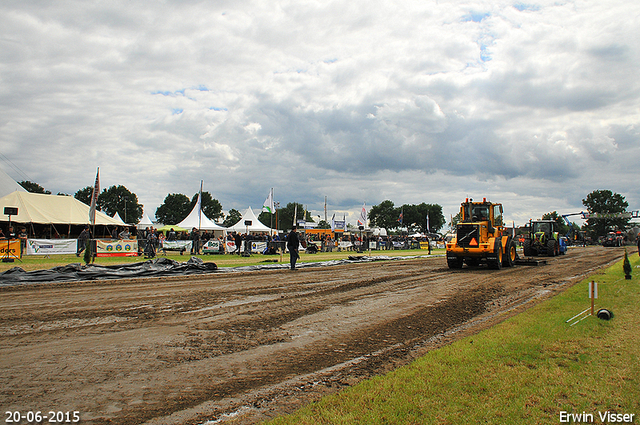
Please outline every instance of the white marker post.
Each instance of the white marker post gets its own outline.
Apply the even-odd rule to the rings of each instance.
[[[589,281],[589,297],[591,301],[591,314],[593,317],[594,313],[594,300],[599,297],[598,296],[597,288],[597,284],[595,281],[591,281],[590,283]]]

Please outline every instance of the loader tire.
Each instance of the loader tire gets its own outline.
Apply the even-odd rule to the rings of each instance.
[[[506,243],[506,250],[503,256],[502,262],[504,266],[509,267],[513,267],[517,258],[517,251],[515,243],[509,236]]]
[[[502,263],[503,253],[502,246],[500,243],[499,246],[497,250],[496,260],[494,260],[488,263],[489,267],[493,269],[500,270],[502,267]]]

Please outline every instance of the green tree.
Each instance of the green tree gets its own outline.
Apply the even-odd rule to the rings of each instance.
[[[124,186],[120,185],[116,186],[114,185],[102,191],[98,197],[97,204],[100,210],[106,213],[107,215],[112,216],[117,212],[125,223],[132,224],[138,223],[143,214],[143,207],[138,202],[137,195],[131,192]]]
[[[272,214],[268,212],[263,211],[258,215],[258,219],[260,222],[268,227],[275,228],[275,223],[276,217],[275,212]]]
[[[214,199],[210,193],[205,191],[206,192],[202,192],[202,197],[201,204],[202,212],[210,219],[216,221],[224,216],[222,212],[222,206],[218,200]],[[187,214],[194,208],[198,197],[198,192],[192,198]]]
[[[442,207],[437,204],[432,204],[422,203],[418,205],[410,204],[405,204],[400,207],[394,207],[393,201],[385,200],[380,204],[372,207],[369,216],[372,225],[389,229],[407,227],[410,232],[416,231],[425,232],[439,232],[446,223],[442,211]],[[429,225],[430,229],[427,229],[427,215],[429,218]],[[399,220],[402,213],[402,224]]]
[[[238,210],[234,209],[230,209],[224,220],[223,224],[222,225],[226,227],[230,227],[234,225],[240,221],[242,217],[242,215]]]
[[[308,211],[305,216],[304,205],[297,203],[293,202],[287,204],[287,206],[278,210],[279,229],[284,230],[291,229],[294,222],[294,213],[297,208],[296,217],[296,222],[303,219],[309,222],[315,222]]]
[[[93,189],[93,187],[92,186],[88,186],[84,188],[79,190],[75,193],[74,198],[86,204],[86,205],[90,205],[91,203],[91,197]]]
[[[614,215],[626,212],[628,205],[623,195],[614,193],[610,190],[596,190],[587,195],[588,196],[581,201],[590,214],[610,214]],[[590,233],[591,237],[596,238],[603,236],[611,229],[626,230],[630,219],[621,217],[613,217],[611,218],[589,218],[584,227]]]
[[[565,222],[563,218],[556,212],[558,211],[552,211],[554,212],[547,213],[542,216],[542,220],[552,220],[556,222],[558,226],[559,232],[562,235],[566,235],[569,231],[569,227]]]
[[[416,206],[416,210],[422,222],[419,222],[419,226],[422,232],[427,233],[439,232],[443,228],[446,223],[446,221],[442,212],[442,207],[437,204],[430,204],[422,203]],[[429,225],[429,229],[427,229],[427,216],[429,217],[428,221]]]
[[[26,190],[31,193],[50,194],[51,194],[51,192],[45,189],[37,183],[29,181],[22,181],[18,183]]]
[[[402,226],[399,221],[400,209],[394,207],[394,203],[390,200],[386,200],[377,205],[372,206],[369,212],[368,216],[371,226],[389,229],[397,228]]]
[[[316,228],[321,229],[331,229],[331,223],[328,222],[324,220],[320,220],[317,225]]]
[[[451,227],[454,231],[457,227],[457,225],[461,220],[462,216],[460,212],[459,212],[454,216],[452,217],[451,226]]]
[[[161,205],[157,209],[155,214],[157,219],[162,223],[172,225],[181,222],[189,213],[191,211],[189,198],[183,194],[168,194]]]

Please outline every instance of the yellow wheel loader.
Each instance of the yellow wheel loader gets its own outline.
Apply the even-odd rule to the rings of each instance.
[[[504,229],[502,205],[489,202],[484,197],[482,202],[475,202],[468,198],[461,204],[460,215],[460,221],[457,225],[456,234],[446,246],[447,263],[450,269],[461,269],[465,263],[469,266],[474,267],[485,261],[490,268],[500,269],[504,266],[512,267],[517,259],[517,252],[515,242],[509,234]]]

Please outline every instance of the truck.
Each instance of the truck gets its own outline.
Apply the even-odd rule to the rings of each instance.
[[[476,202],[468,198],[461,204],[460,213],[460,220],[457,225],[455,235],[446,245],[447,265],[452,269],[461,269],[465,263],[470,267],[475,267],[485,262],[492,269],[500,269],[504,266],[513,267],[517,259],[516,244],[511,235],[505,230],[503,220],[503,209],[502,204],[489,202],[485,197],[482,202]]]
[[[541,255],[554,256],[566,253],[567,247],[566,238],[560,236],[558,223],[553,220],[529,220],[528,231],[525,237],[523,248],[524,255],[528,257]]]

